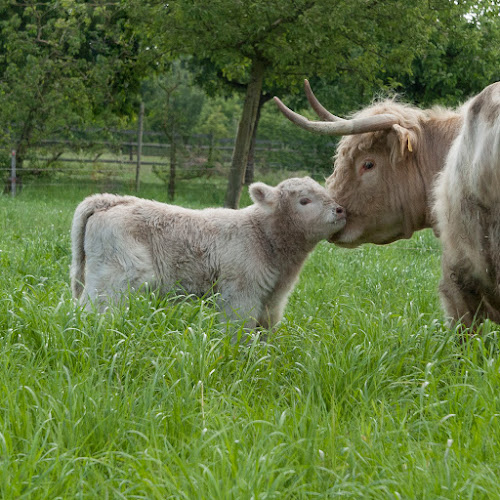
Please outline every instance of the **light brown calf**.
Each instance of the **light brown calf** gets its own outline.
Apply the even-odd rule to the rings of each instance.
[[[174,290],[200,296],[212,291],[219,292],[219,304],[227,319],[243,319],[249,328],[259,325],[268,329],[280,320],[290,292],[308,255],[321,240],[330,238],[346,224],[343,209],[328,195],[327,190],[309,177],[287,179],[274,188],[260,182],[250,185],[250,194],[255,204],[240,210],[218,208],[193,210],[134,197],[99,194],[87,198],[76,208],[72,228],[72,258],[71,277],[73,293],[88,309],[94,306],[102,310],[111,302],[124,296],[130,288],[138,289],[145,284],[164,293]]]

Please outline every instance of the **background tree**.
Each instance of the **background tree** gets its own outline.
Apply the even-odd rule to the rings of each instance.
[[[169,4],[153,2],[152,10],[147,17],[148,25],[144,27],[152,37],[152,44],[170,57],[185,54],[193,55],[200,71],[199,81],[208,89],[221,91],[229,82],[245,89],[244,105],[239,125],[229,178],[226,206],[237,207],[259,106],[263,96],[271,97],[275,92],[284,95],[297,90],[305,76],[320,76],[332,79],[348,74],[355,75],[357,83],[363,81],[365,86],[390,82],[394,75],[402,75],[410,70],[412,61],[425,47],[443,12],[462,13],[462,5],[444,0],[417,0],[411,3],[401,0],[390,0],[382,2],[375,0],[340,0],[333,3],[328,0],[310,0],[282,1],[252,0],[244,3],[231,0],[178,0]]]
[[[146,123],[150,130],[160,130],[168,138],[170,145],[168,182],[168,193],[170,200],[174,199],[175,193],[176,171],[178,163],[178,150],[191,134],[198,120],[204,100],[204,96],[201,90],[192,85],[192,75],[185,69],[183,61],[176,61],[171,67],[169,71],[145,82],[143,89],[143,96],[148,108]],[[160,178],[167,182],[167,177],[161,169],[156,167],[155,171]]]
[[[220,140],[232,137],[237,126],[234,122],[236,117],[241,113],[241,108],[239,100],[234,96],[227,98],[217,97],[205,99],[198,123],[195,129],[197,133],[208,135],[207,169],[211,169],[215,167],[220,157],[220,151],[216,149],[216,143]]]
[[[380,65],[374,85],[354,72],[344,72],[328,77],[310,78],[315,93],[323,104],[336,114],[343,116],[357,110],[370,103],[374,97],[385,97],[396,93],[398,98],[424,107],[435,105],[457,106],[480,91],[489,84],[500,80],[500,2],[487,0],[461,5],[439,11],[439,16],[429,33],[429,40],[416,54],[409,69],[404,68],[391,74],[386,66]],[[291,125],[279,115],[281,125],[275,122],[274,113],[266,113],[265,126],[260,128],[275,130],[275,137],[289,144],[297,141],[297,158],[312,171],[328,175],[331,171],[331,157],[337,139],[312,135]],[[304,103],[302,91],[297,98],[287,96],[287,101],[295,109],[300,109]],[[316,118],[306,103],[301,113]]]
[[[67,0],[63,2],[11,1],[2,2],[0,9],[0,119],[3,125],[0,145],[4,150],[17,149],[18,169],[22,167],[30,146],[57,130],[70,132],[72,127],[90,123],[109,123],[129,114],[139,86],[140,80],[147,68],[147,52],[140,52],[137,38],[130,28],[126,12],[119,3],[95,2],[91,4],[78,0]]]
[[[190,128],[215,137],[224,130],[237,136],[233,155],[226,199],[226,206],[237,206],[245,173],[251,181],[251,148],[255,138],[278,139],[299,144],[293,161],[317,171],[316,164],[329,165],[322,157],[332,150],[332,139],[316,138],[290,126],[266,103],[274,94],[284,97],[297,110],[303,105],[302,80],[308,76],[321,100],[339,115],[357,109],[372,99],[375,90],[396,90],[409,100],[425,105],[434,103],[453,104],[466,98],[500,76],[497,62],[500,55],[499,0],[481,0],[471,3],[465,0],[417,0],[411,3],[401,0],[274,0],[251,0],[244,2],[229,0],[178,0],[169,3],[122,0],[117,2],[70,0],[51,2],[7,0],[0,4],[0,117],[3,125],[0,134],[0,146],[6,159],[12,147],[18,150],[18,165],[22,166],[32,145],[55,134],[71,140],[76,137],[75,128],[122,126],[138,111],[137,98],[141,80],[154,67],[158,74],[157,83],[170,77],[164,67],[183,56],[183,70],[190,74],[186,89],[198,83],[204,90],[203,120]],[[233,96],[236,90],[244,97],[237,128],[232,132],[233,120],[221,104],[221,97]],[[175,98],[191,117],[191,99],[175,94]],[[257,128],[260,116],[267,125]],[[151,111],[163,109],[158,103]]]
[[[434,31],[429,44],[419,57],[415,58],[411,72],[401,77],[401,87],[406,97],[413,102],[426,106],[431,104],[456,105],[476,94],[489,84],[500,79],[500,1],[478,1],[470,5],[467,15],[456,17],[450,20],[443,18],[443,29]]]

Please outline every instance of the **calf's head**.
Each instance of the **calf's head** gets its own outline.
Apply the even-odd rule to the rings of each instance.
[[[253,183],[250,187],[249,192],[252,200],[268,214],[270,219],[275,222],[275,227],[286,236],[293,238],[301,237],[309,243],[314,244],[322,240],[331,238],[346,225],[345,210],[329,195],[328,191],[310,177],[303,178],[290,178],[273,187],[260,182]]]
[[[423,227],[426,213],[425,184],[415,165],[420,139],[420,122],[424,113],[417,109],[390,101],[386,101],[367,108],[347,120],[334,116],[323,107],[315,98],[306,80],[306,93],[312,106],[323,121],[310,121],[290,110],[275,98],[280,110],[293,122],[309,131],[329,135],[342,135],[336,154],[333,174],[327,180],[326,187],[332,197],[345,209],[347,221],[344,228],[333,235],[330,241],[345,247],[354,247],[364,243],[386,244],[401,238],[409,238],[414,231]]]

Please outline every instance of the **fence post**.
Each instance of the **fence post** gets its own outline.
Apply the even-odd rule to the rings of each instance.
[[[11,153],[11,196],[14,197],[16,196],[16,180],[17,182],[16,175],[16,150],[13,149]]]
[[[138,193],[140,184],[140,180],[139,175],[140,177],[141,158],[142,152],[143,130],[144,106],[144,102],[141,101],[140,105],[139,116],[138,130],[137,151],[137,155],[136,178],[136,190]]]

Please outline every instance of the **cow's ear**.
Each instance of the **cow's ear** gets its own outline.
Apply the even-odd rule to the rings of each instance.
[[[263,206],[270,209],[276,204],[277,198],[277,192],[276,188],[267,185],[261,182],[257,182],[251,184],[249,188],[249,193],[251,198],[255,203]]]
[[[395,123],[392,127],[396,133],[398,138],[399,146],[399,153],[403,159],[408,152],[412,154],[416,145],[416,136],[414,132],[399,125]]]

